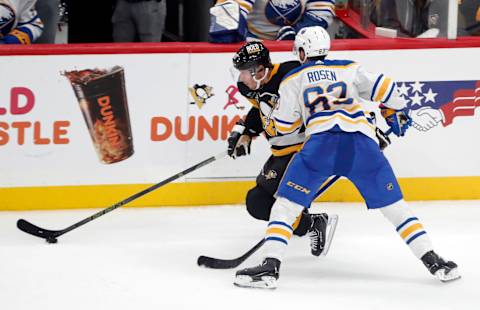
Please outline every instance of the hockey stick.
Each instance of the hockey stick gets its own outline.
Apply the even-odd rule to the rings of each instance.
[[[93,215],[78,222],[62,230],[50,230],[41,228],[23,219],[19,219],[17,222],[17,227],[24,232],[45,239],[49,243],[56,243],[58,237],[87,223],[126,204],[139,198],[183,176],[200,168],[226,156],[227,154],[227,150],[215,156],[213,156],[178,173],[131,196],[109,207],[98,212]]]
[[[261,240],[245,253],[239,257],[232,259],[223,259],[204,256],[203,255],[198,257],[197,262],[198,266],[203,266],[207,268],[216,269],[229,269],[238,267],[241,264],[259,249],[265,243],[265,239],[263,237]],[[342,176],[336,175],[329,180],[325,185],[321,187],[316,196],[317,197],[324,193],[330,187]]]
[[[260,241],[240,257],[233,259],[222,259],[205,256],[199,256],[197,260],[198,266],[203,266],[207,268],[218,269],[229,269],[238,267],[242,263],[247,259],[261,247],[262,247],[265,242],[264,237]]]
[[[232,259],[223,259],[204,256],[203,255],[198,257],[197,262],[198,266],[203,266],[207,268],[216,269],[229,269],[238,267],[241,264],[259,249],[265,243],[265,239],[263,237],[261,240],[245,253],[239,257]],[[384,132],[379,128],[377,126],[376,131],[376,135],[380,142],[380,147],[382,151],[387,146],[391,143],[388,136],[391,134],[392,130],[390,129]],[[342,176],[336,175],[322,186],[316,196],[317,197],[324,193],[327,189],[331,187]],[[324,251],[328,251],[328,247]]]

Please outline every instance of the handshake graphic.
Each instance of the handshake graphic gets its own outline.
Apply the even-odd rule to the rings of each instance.
[[[417,110],[410,110],[409,115],[412,119],[412,127],[420,131],[427,131],[433,128],[446,119],[440,109],[436,109],[429,107],[423,107]]]

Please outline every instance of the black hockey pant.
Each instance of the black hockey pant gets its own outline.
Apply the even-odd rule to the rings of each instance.
[[[285,156],[270,156],[269,158],[263,167],[261,172],[256,179],[256,186],[247,192],[246,203],[247,210],[250,215],[257,219],[267,221],[269,220],[271,209],[275,201],[274,195],[277,190],[279,184],[288,164],[293,156],[293,153]],[[311,219],[306,208],[302,215],[302,217],[298,226],[294,231],[295,235],[301,236],[305,235],[311,225]]]

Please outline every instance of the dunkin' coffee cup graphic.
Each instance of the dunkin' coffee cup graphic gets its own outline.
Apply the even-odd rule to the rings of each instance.
[[[116,66],[108,70],[98,69],[87,69],[79,71],[72,71],[64,72],[64,75],[69,79],[79,103],[85,121],[96,151],[101,162],[107,164],[115,163],[126,159],[134,153],[125,85],[124,70],[122,67]]]

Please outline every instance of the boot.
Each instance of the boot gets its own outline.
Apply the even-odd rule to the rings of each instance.
[[[446,261],[434,252],[434,251],[430,251],[423,255],[421,259],[424,264],[432,275],[433,275],[443,282],[446,282],[458,279],[461,277],[459,273],[457,268],[457,264],[451,261]]]
[[[319,214],[312,214],[312,224],[308,232],[310,240],[311,253],[315,256],[324,256],[328,253],[330,246],[332,240],[335,232],[338,221],[338,215],[329,215],[325,213]]]
[[[279,260],[275,258],[265,258],[262,264],[254,267],[244,269],[237,271],[235,276],[234,285],[241,287],[264,288],[273,289],[277,287],[276,283],[279,277],[279,269],[281,264]]]

